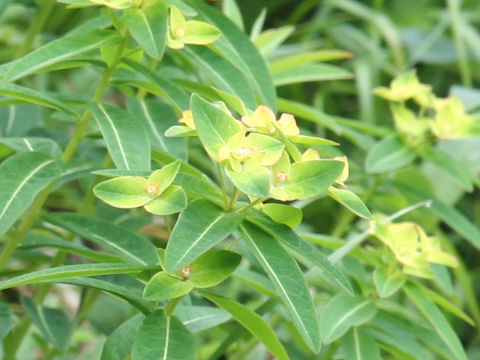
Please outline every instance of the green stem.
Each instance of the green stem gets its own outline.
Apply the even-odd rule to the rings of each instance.
[[[468,61],[468,57],[464,41],[463,40],[462,21],[465,21],[461,18],[460,9],[460,0],[447,0],[447,2],[450,14],[452,27],[452,31],[454,36],[455,43],[458,54],[458,65],[462,80],[462,84],[465,86],[470,87],[472,86],[472,77]]]
[[[39,8],[34,18],[29,27],[24,41],[22,45],[18,50],[17,55],[18,58],[22,57],[28,53],[32,49],[35,38],[42,29],[50,14],[55,4],[55,0],[45,0],[39,3]]]
[[[229,204],[227,208],[227,211],[231,211],[235,205],[241,193],[240,192],[237,188],[235,188],[233,193]]]
[[[247,205],[235,211],[236,213],[240,213],[244,212],[253,207],[269,199],[269,197],[265,197],[263,198],[259,198]]]

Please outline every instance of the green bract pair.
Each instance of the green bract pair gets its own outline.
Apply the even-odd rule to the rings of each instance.
[[[127,209],[136,208],[142,206],[150,213],[158,215],[167,215],[176,213],[186,208],[187,204],[187,197],[185,192],[179,185],[172,185],[182,163],[178,160],[155,171],[147,178],[136,176],[123,176],[114,178],[103,182],[97,185],[94,189],[94,194],[99,198],[110,205],[118,208]]]

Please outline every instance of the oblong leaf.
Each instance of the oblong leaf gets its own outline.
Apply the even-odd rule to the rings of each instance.
[[[246,194],[256,197],[266,197],[269,193],[271,186],[270,182],[271,176],[271,171],[264,167],[260,167],[254,171],[248,171],[236,172],[226,167],[226,173],[228,177],[237,188]]]
[[[74,277],[91,276],[111,274],[119,274],[136,273],[150,269],[153,267],[141,267],[118,263],[102,263],[100,264],[87,264],[69,265],[63,266],[40,270],[22,275],[6,280],[0,282],[0,290],[46,281]]]
[[[117,168],[129,170],[150,170],[151,166],[151,159],[150,142],[145,130],[139,120],[120,108],[109,104],[97,104],[90,107],[104,138],[111,156]]]
[[[380,141],[371,148],[367,155],[365,166],[368,173],[381,173],[396,170],[410,163],[415,159],[416,155],[415,151],[406,147],[400,140],[394,137],[386,138]]]
[[[5,74],[4,81],[12,81],[36,72],[45,67],[55,64],[72,57],[95,49],[99,47],[119,40],[117,33],[111,30],[96,29],[91,31],[65,36],[57,40],[51,42],[28,54],[14,63]]]
[[[11,137],[6,138],[1,138],[0,143],[4,144],[16,152],[23,152],[32,151],[42,153],[55,158],[60,158],[62,154],[62,151],[59,145],[53,140],[47,138],[33,137],[25,137],[21,138]]]
[[[125,11],[124,15],[127,26],[132,36],[146,52],[150,56],[158,60],[162,58],[164,51],[167,32],[167,23],[168,13],[167,8],[164,3],[158,0],[153,0],[145,3],[141,8],[133,6]]]
[[[59,212],[48,214],[45,218],[48,222],[66,229],[72,232],[88,239],[96,243],[125,260],[133,264],[148,265],[152,265],[157,263],[156,252],[156,247],[147,239],[129,230],[97,217],[76,213]]]
[[[321,269],[327,277],[337,284],[347,292],[352,293],[353,289],[348,279],[337,266],[333,265],[323,253],[311,243],[303,239],[292,229],[282,224],[277,223],[266,216],[256,209],[250,209],[248,213],[247,220],[253,223],[299,255],[310,261]]]
[[[368,321],[374,317],[377,311],[376,306],[369,300],[359,296],[352,297],[346,294],[338,294],[333,297],[325,307],[320,317],[320,329],[322,341],[326,344],[333,342],[347,332],[350,327],[359,325]]]
[[[243,218],[242,214],[226,213],[220,208],[205,200],[199,199],[190,203],[186,210],[181,213],[168,242],[165,254],[165,265],[168,272],[172,273],[187,265],[214,245],[225,238],[234,231]]]
[[[194,360],[195,356],[195,348],[193,334],[174,316],[166,316],[163,310],[155,310],[145,318],[139,330],[134,343],[132,353],[132,360]]]
[[[244,223],[241,227],[242,233],[250,249],[258,260],[276,288],[279,295],[283,301],[290,315],[295,326],[312,350],[318,352],[320,348],[320,342],[319,327],[313,301],[309,292],[306,281],[298,265],[295,261],[286,251],[279,242],[267,233],[252,224]]]
[[[200,294],[217,305],[230,313],[234,319],[244,326],[250,333],[259,339],[278,360],[287,360],[290,358],[275,333],[267,322],[253,311],[233,300],[204,291],[200,291]]]
[[[326,81],[335,80],[352,79],[353,75],[349,71],[337,66],[325,64],[310,64],[284,70],[273,74],[273,81],[276,86],[298,83],[302,83],[310,81]]]
[[[144,189],[148,183],[147,179],[142,177],[128,176],[121,176],[101,182],[94,187],[93,191],[96,197],[110,205],[118,208],[127,209],[135,208],[144,205],[154,198]]]
[[[431,299],[423,292],[421,288],[410,282],[403,287],[403,289],[408,297],[412,300],[420,311],[431,324],[444,343],[445,343],[455,356],[455,359],[460,360],[466,360],[467,358],[462,345],[457,335],[450,325],[445,317]]]
[[[363,201],[354,193],[347,189],[339,189],[332,186],[327,191],[328,195],[346,207],[354,213],[359,216],[365,219],[372,219],[372,215],[367,207]]]
[[[145,210],[153,214],[158,215],[168,215],[177,213],[183,210],[187,207],[188,199],[186,194],[182,187],[175,185],[171,185],[159,196],[144,206]]]
[[[379,349],[374,339],[366,332],[362,328],[353,327],[342,339],[342,349],[344,353],[345,359],[354,360],[381,360],[380,353]]]
[[[0,235],[4,234],[23,212],[28,209],[37,194],[61,173],[62,167],[59,162],[44,154],[33,152],[26,152],[13,155],[0,164],[0,190]]]
[[[209,306],[201,306],[191,305],[187,306],[178,304],[173,314],[180,319],[183,324],[193,333],[195,333],[207,329],[215,327],[227,321],[231,318],[230,314],[225,310]]]
[[[32,300],[26,297],[22,297],[21,302],[28,316],[46,339],[56,347],[57,349],[64,350],[68,347],[70,339],[71,330],[68,318],[64,312],[58,309],[48,308],[37,304]]]
[[[191,263],[189,271],[191,271],[187,281],[197,288],[206,288],[216,286],[225,280],[233,273],[240,263],[242,257],[238,254],[227,250],[213,249],[203,254]]]
[[[175,113],[171,107],[157,100],[141,100],[134,98],[130,98],[127,102],[127,106],[130,113],[134,114],[143,124],[149,136],[152,147],[169,154],[175,157],[183,160],[187,160],[187,153],[186,140],[181,138],[170,138],[164,135],[167,130],[172,126],[177,124],[178,119]]]
[[[13,316],[12,312],[7,304],[3,302],[0,302],[0,340],[4,338],[9,332],[11,330],[13,322]]]

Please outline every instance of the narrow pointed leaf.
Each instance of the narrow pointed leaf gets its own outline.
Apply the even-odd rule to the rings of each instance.
[[[0,85],[0,95],[2,95],[16,99],[22,101],[43,106],[57,110],[61,110],[68,114],[77,116],[76,112],[55,98],[27,87],[20,86],[12,83],[2,82]]]
[[[119,274],[136,273],[150,269],[147,267],[141,267],[118,263],[102,263],[100,264],[87,264],[69,265],[46,269],[40,270],[22,275],[6,280],[0,282],[0,290],[3,290],[23,285],[33,284],[39,282],[76,277],[93,276],[111,274]]]
[[[309,242],[303,239],[292,229],[282,224],[277,223],[266,216],[256,209],[249,209],[247,220],[258,226],[260,228],[271,235],[277,240],[292,250],[297,254],[310,261],[321,269],[325,274],[329,278],[346,291],[352,293],[353,289],[348,279],[340,270],[337,266],[333,265],[323,253],[319,251],[317,247]]]
[[[369,210],[363,201],[354,193],[347,189],[339,189],[332,186],[327,190],[328,195],[346,207],[354,213],[359,216],[365,219],[372,219],[372,216]]]
[[[129,112],[136,116],[143,124],[149,136],[152,147],[166,153],[170,154],[179,159],[186,160],[187,156],[186,140],[181,138],[169,138],[164,134],[170,127],[178,124],[178,119],[175,113],[171,107],[157,100],[141,100],[134,98],[130,98],[127,102]]]
[[[46,67],[71,58],[75,56],[98,48],[102,46],[119,40],[116,32],[109,30],[97,30],[90,31],[66,36],[51,42],[32,52],[15,62],[5,75],[4,81],[13,81],[25,76],[32,74]]]
[[[222,308],[231,314],[233,318],[237,321],[262,342],[275,357],[279,360],[287,360],[290,358],[275,333],[267,322],[260,316],[243,305],[233,300],[210,293],[201,290],[200,294],[218,306]]]
[[[167,8],[164,3],[158,0],[154,0],[145,3],[141,8],[133,6],[125,11],[125,18],[127,26],[132,36],[146,52],[150,56],[158,60],[162,58],[164,51],[167,32],[167,23],[168,13]]]
[[[312,350],[318,352],[320,348],[320,338],[317,317],[313,302],[308,289],[306,281],[298,265],[295,261],[286,251],[279,242],[270,235],[252,224],[246,223],[241,226],[242,233],[249,247],[268,275],[276,288],[288,311],[295,326]]]
[[[193,333],[195,333],[207,329],[215,327],[231,319],[230,314],[225,310],[209,306],[200,306],[192,305],[188,306],[182,305],[177,305],[173,314],[180,319],[181,322]]]
[[[210,248],[220,241],[224,239],[235,230],[243,218],[242,214],[226,213],[220,208],[205,200],[195,200],[182,212],[172,232],[166,249],[165,258],[165,265],[168,272],[172,273],[187,265]]]
[[[329,344],[339,338],[348,331],[348,329],[354,326],[360,325],[370,320],[375,316],[377,309],[375,305],[369,300],[359,296],[352,297],[346,294],[336,294],[325,307],[320,317],[320,328],[322,341],[326,344]]]
[[[415,151],[406,147],[399,139],[394,137],[392,138],[386,138],[380,141],[371,148],[367,155],[365,166],[367,172],[372,173],[381,173],[396,170],[410,163],[415,159],[416,155]]]
[[[144,320],[139,330],[134,343],[132,353],[132,360],[194,360],[195,356],[195,348],[193,334],[174,316],[166,316],[163,310],[156,310],[147,316]]]
[[[117,168],[129,170],[150,170],[151,164],[151,158],[150,143],[145,130],[139,120],[120,108],[109,104],[96,104],[91,107],[92,111],[103,136],[110,154]]]
[[[407,283],[403,288],[408,297],[412,300],[420,311],[431,324],[444,343],[447,345],[454,355],[456,360],[466,360],[467,358],[462,345],[457,335],[450,325],[445,317],[435,304],[419,287],[412,283]]]
[[[0,164],[0,235],[5,233],[31,204],[37,194],[53,180],[60,175],[62,167],[58,161],[53,159],[46,155],[34,152],[26,152],[13,155]]]
[[[157,259],[155,254],[156,248],[149,240],[129,230],[102,219],[96,217],[75,213],[63,213],[60,212],[47,215],[46,220],[55,225],[59,226],[88,239],[96,243],[130,263],[144,265],[157,263]]]
[[[32,300],[26,297],[22,297],[21,302],[28,316],[46,339],[55,346],[58,350],[65,350],[68,346],[70,338],[71,332],[69,321],[66,315],[63,311],[57,309],[49,308],[38,305]]]
[[[351,360],[381,360],[380,353],[379,349],[374,339],[366,332],[361,328],[353,327],[342,339],[342,348],[345,358]]]
[[[326,81],[337,80],[352,79],[353,75],[349,71],[337,66],[325,64],[309,64],[277,72],[273,76],[273,81],[276,86],[299,83],[304,83],[310,81]]]
[[[13,321],[13,317],[12,312],[7,304],[3,302],[0,302],[0,340],[2,339],[8,334],[12,327]]]
[[[0,138],[0,143],[4,144],[16,152],[37,152],[45,154],[54,158],[60,158],[62,151],[59,145],[53,140],[47,138],[33,137],[25,137],[21,138],[11,137],[6,138]]]

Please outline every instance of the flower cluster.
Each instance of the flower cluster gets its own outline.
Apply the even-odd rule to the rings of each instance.
[[[430,263],[440,264],[452,267],[456,267],[458,263],[457,259],[452,255],[442,251],[439,240],[437,237],[427,235],[424,230],[418,224],[411,222],[390,223],[386,224],[382,223],[383,217],[377,216],[375,221],[371,221],[370,232],[390,248],[396,258],[403,266],[404,273],[424,278],[431,278],[433,274],[430,268]]]

